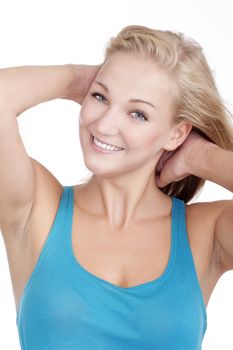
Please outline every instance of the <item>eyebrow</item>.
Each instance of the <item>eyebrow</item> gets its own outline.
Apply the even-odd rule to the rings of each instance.
[[[138,99],[130,99],[129,102],[133,102],[144,103],[149,105],[153,108],[156,109],[155,105],[150,102],[144,100]],[[92,83],[96,83],[101,86],[102,86],[105,91],[108,92],[109,92],[109,90],[107,86],[103,83],[99,81],[95,81]]]

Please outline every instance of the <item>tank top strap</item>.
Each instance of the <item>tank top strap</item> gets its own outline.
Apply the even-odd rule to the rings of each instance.
[[[192,283],[195,290],[196,290],[199,297],[204,317],[204,322],[205,332],[207,321],[207,317],[206,308],[202,291],[199,281],[192,252],[191,248],[187,229],[186,216],[186,205],[184,201],[175,197],[172,197],[175,203],[176,209],[176,216],[173,217],[176,222],[177,232],[177,247],[176,262],[178,267],[177,271],[182,271],[184,281],[186,275],[191,284]]]
[[[176,214],[174,218],[177,222],[176,223],[178,234],[177,240],[178,238],[178,245],[177,249],[179,249],[178,256],[181,262],[184,266],[188,263],[191,270],[195,278],[197,278],[194,262],[194,261],[191,249],[187,230],[186,217],[186,205],[184,201],[174,197],[174,198],[176,205]]]
[[[51,249],[55,255],[59,254],[59,259],[61,262],[61,259],[66,260],[67,258],[67,248],[66,250],[67,243],[67,239],[72,231],[73,214],[74,200],[73,186],[65,186],[61,196],[59,205],[54,222],[54,224],[51,229],[50,234],[52,237],[53,242],[51,246]]]
[[[71,227],[72,215],[72,210],[73,204],[71,186],[64,186],[60,199],[55,217],[44,245],[37,265],[40,265],[40,260],[44,259],[48,260],[49,258],[52,264],[52,257],[54,257],[58,263],[60,260],[61,262],[62,254],[65,259],[67,253],[65,248],[66,244],[66,235],[70,233],[67,230]]]
[[[62,239],[64,235],[64,231],[66,230],[67,225],[69,225],[69,221],[71,220],[71,216],[70,211],[71,213],[70,207],[72,204],[70,200],[70,187],[72,186],[64,186],[63,191],[61,195],[57,211],[54,220],[53,224],[50,230],[49,236],[48,239],[51,235],[51,239],[55,239],[57,240]]]
[[[74,195],[73,186],[64,186],[64,205],[63,209],[64,223],[63,230],[64,228],[65,233],[69,235],[72,234],[73,213],[74,209]]]

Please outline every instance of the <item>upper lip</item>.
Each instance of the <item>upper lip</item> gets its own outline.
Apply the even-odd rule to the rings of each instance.
[[[122,148],[124,147],[117,146],[104,141],[94,135],[91,135],[94,137],[99,141],[103,143],[107,144],[114,147]]]

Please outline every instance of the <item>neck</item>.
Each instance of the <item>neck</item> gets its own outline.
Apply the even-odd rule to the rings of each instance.
[[[149,220],[157,216],[166,215],[171,199],[166,195],[155,185],[154,172],[147,177],[144,176],[145,172],[144,173],[143,178],[140,173],[134,175],[134,177],[125,175],[117,178],[103,178],[93,175],[87,184],[82,187],[82,191],[84,195],[85,201],[81,203],[86,207],[88,212],[99,217],[106,219],[112,229],[123,230],[134,224],[141,223],[145,220]]]

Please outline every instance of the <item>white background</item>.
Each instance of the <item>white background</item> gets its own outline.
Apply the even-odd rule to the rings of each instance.
[[[81,2],[77,0],[55,1],[9,0],[0,2],[0,68],[24,65],[46,65],[71,63],[82,64],[102,64],[104,48],[109,38],[116,35],[124,26],[132,24],[140,24],[159,29],[165,29],[181,31],[197,40],[203,47],[210,65],[215,72],[215,76],[219,90],[231,111],[233,99],[233,70],[232,66],[233,58],[232,44],[233,24],[232,18],[233,10],[232,0],[212,1],[193,0],[189,1],[148,0],[138,1],[114,1],[104,0],[94,1],[86,0]],[[53,100],[34,107],[23,113],[18,119],[21,135],[28,154],[39,161],[51,171],[63,185],[71,185],[77,183],[89,171],[84,167],[78,136],[78,117],[80,106],[73,101],[61,100]],[[208,325],[203,344],[203,350],[209,350],[221,349],[228,350],[233,349],[232,321],[233,309],[233,271],[224,274],[218,283],[212,295],[207,309]],[[0,235],[0,349],[20,350],[16,325],[15,307],[4,243]],[[208,201],[232,198],[232,193],[217,185],[207,182],[201,194],[195,201]]]

